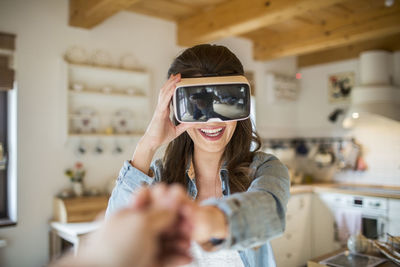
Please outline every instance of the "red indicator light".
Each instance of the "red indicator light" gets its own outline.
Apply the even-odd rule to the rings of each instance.
[[[301,79],[302,78],[302,74],[300,73],[296,73],[296,79]]]

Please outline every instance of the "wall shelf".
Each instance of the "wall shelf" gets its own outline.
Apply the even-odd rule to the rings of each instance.
[[[147,72],[145,69],[141,68],[130,69],[117,67],[107,66],[102,66],[90,64],[80,63],[75,63],[71,62],[66,59],[65,60],[65,61],[68,65],[78,67],[84,68],[95,69],[103,70],[108,72],[110,71],[126,73],[142,73],[146,74]]]
[[[65,116],[67,137],[81,138],[101,138],[106,137],[125,138],[130,137],[134,138],[143,135],[150,118],[150,101],[149,97],[150,83],[150,74],[144,70],[135,70],[71,63],[64,61],[65,68],[67,73],[65,82],[66,94],[66,111]]]
[[[96,95],[106,97],[127,97],[135,99],[143,99],[147,100],[147,96],[143,94],[132,94],[120,92],[104,92],[97,90],[84,90],[80,91],[72,89],[69,89],[68,92],[72,95],[79,95],[83,94]]]
[[[81,138],[86,138],[97,137],[101,138],[106,137],[112,138],[115,137],[132,138],[136,138],[140,137],[144,135],[144,132],[136,132],[134,133],[125,133],[127,134],[119,133],[108,134],[106,133],[70,133],[69,135],[70,137]]]

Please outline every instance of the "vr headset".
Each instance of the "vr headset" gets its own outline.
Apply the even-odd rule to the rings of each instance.
[[[174,113],[177,120],[181,123],[195,123],[204,122],[227,121],[234,121],[247,119],[250,114],[250,86],[248,80],[243,76],[219,76],[215,77],[183,78],[176,86],[173,98]]]

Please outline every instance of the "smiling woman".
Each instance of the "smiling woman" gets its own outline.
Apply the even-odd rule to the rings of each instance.
[[[186,50],[174,60],[168,72],[169,79],[161,89],[156,110],[145,134],[138,144],[131,161],[126,161],[121,171],[109,202],[107,216],[127,205],[131,194],[144,184],[150,185],[157,182],[174,183],[182,184],[187,190],[189,197],[195,200],[188,214],[193,227],[191,236],[193,243],[190,253],[187,248],[182,248],[182,252],[188,259],[194,258],[196,264],[207,266],[276,266],[268,240],[284,231],[286,206],[289,196],[289,179],[286,167],[275,157],[258,151],[261,143],[257,133],[253,131],[251,122],[248,115],[226,119],[217,114],[203,110],[206,105],[198,103],[190,109],[191,119],[189,123],[178,122],[175,108],[175,117],[171,120],[169,116],[171,100],[177,87],[181,81],[196,77],[213,76],[222,77],[226,79],[223,100],[219,97],[216,87],[201,85],[206,90],[199,90],[203,94],[207,93],[210,105],[221,103],[226,105],[250,103],[250,93],[243,95],[243,102],[235,102],[239,91],[229,85],[235,77],[243,76],[243,66],[235,55],[225,47],[214,45],[199,45]],[[150,164],[156,150],[163,144],[168,144],[164,157]],[[217,251],[211,254],[204,251]],[[200,98],[191,97],[193,101]]]

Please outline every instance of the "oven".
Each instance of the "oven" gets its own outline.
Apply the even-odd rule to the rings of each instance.
[[[324,201],[332,212],[334,214],[338,212],[346,212],[349,214],[361,214],[361,233],[368,238],[383,241],[385,240],[385,235],[388,225],[388,200],[385,198],[374,197],[343,194],[324,194]],[[336,228],[339,222],[335,222],[335,226]]]
[[[362,234],[368,238],[373,239],[384,240],[387,229],[388,221],[387,206],[387,199],[383,198],[359,197],[355,197],[352,199],[354,208],[361,209],[362,218],[361,224],[362,230]]]

